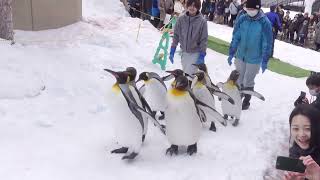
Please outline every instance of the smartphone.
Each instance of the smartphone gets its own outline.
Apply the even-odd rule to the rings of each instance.
[[[300,97],[305,98],[306,96],[306,92],[302,91],[301,90]]]
[[[276,165],[276,169],[290,171],[295,172],[304,173],[306,168],[302,160],[288,157],[280,156],[277,157]]]

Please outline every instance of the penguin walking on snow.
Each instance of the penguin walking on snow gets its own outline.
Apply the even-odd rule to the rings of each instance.
[[[202,123],[200,119],[199,107],[202,106],[206,107],[210,109],[214,112],[216,112],[213,108],[198,100],[191,91],[189,87],[189,80],[184,76],[180,76],[176,78],[176,79],[172,89],[168,90],[167,95],[166,123],[166,133],[168,140],[171,145],[167,150],[166,153],[171,155],[178,154],[178,146],[187,146],[187,154],[191,155],[197,152],[197,143],[200,137],[200,133],[202,128]]]
[[[244,94],[249,94],[258,98],[264,101],[265,99],[262,95],[257,92],[249,90],[242,90],[241,92],[240,88],[237,83],[237,79],[239,78],[239,72],[235,70],[233,70],[230,75],[226,83],[221,83],[221,82],[216,85],[221,88],[222,88],[222,91],[229,95],[229,96],[233,98],[234,102],[235,102],[234,105],[227,101],[223,99],[221,104],[224,117],[227,120],[229,116],[233,119],[235,120],[232,124],[233,126],[237,126],[239,122],[242,108],[242,101],[241,96]]]
[[[205,73],[202,71],[198,71],[198,72],[194,74],[195,76],[192,82],[191,88],[193,93],[194,93],[195,97],[204,103],[215,109],[215,101],[214,97],[211,92],[216,90],[211,89],[213,90],[208,90],[212,88],[208,87],[207,86],[205,77]],[[212,120],[210,126],[209,130],[216,132],[216,127],[214,121],[214,120],[218,120],[222,125],[226,126],[227,123],[225,119],[219,113],[215,113]],[[208,115],[211,113],[211,110],[201,107],[200,108],[204,113],[205,115],[203,119],[202,119],[204,122],[204,124],[207,120]],[[224,94],[224,98],[227,97],[230,103],[234,104],[234,102],[232,98],[226,94],[225,95],[222,91],[221,94]]]
[[[142,80],[145,82],[144,83],[139,90],[150,106],[150,108],[154,111],[152,112],[155,116],[158,110],[159,112],[160,110],[161,115],[158,120],[162,120],[165,118],[166,98],[167,88],[162,79],[159,75],[153,72],[143,72],[139,75],[139,80],[138,78],[137,82]]]
[[[108,69],[104,69],[113,75],[116,79],[116,83],[113,85],[112,90],[115,94],[114,104],[112,105],[114,109],[117,114],[117,118],[115,122],[115,130],[117,139],[122,148],[112,150],[111,153],[127,153],[127,155],[123,156],[122,159],[133,159],[137,156],[140,151],[141,145],[142,143],[141,138],[143,134],[144,125],[143,114],[148,115],[148,113],[141,107],[143,102],[139,101],[138,102],[139,96],[137,93],[131,91],[130,85],[128,84],[130,80],[129,74],[125,71],[121,72],[116,72]],[[165,131],[159,127],[162,132],[165,133]]]

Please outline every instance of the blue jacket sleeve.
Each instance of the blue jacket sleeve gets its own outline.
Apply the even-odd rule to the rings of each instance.
[[[281,22],[279,16],[276,16],[276,21],[278,22],[276,22],[280,31],[282,31],[282,27]]]
[[[272,27],[270,21],[266,18],[263,24],[262,42],[262,56],[264,63],[268,63],[269,58],[271,54],[272,46],[273,36]]]
[[[244,16],[241,16],[236,23],[233,30],[233,34],[232,39],[229,50],[229,56],[233,57],[235,54],[241,39],[240,24],[243,22]]]

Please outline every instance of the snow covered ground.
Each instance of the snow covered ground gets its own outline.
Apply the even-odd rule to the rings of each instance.
[[[169,145],[166,139],[151,125],[141,152],[134,162],[129,163],[121,160],[121,156],[110,154],[110,150],[117,148],[112,121],[116,120],[115,113],[111,111],[111,98],[110,89],[115,79],[103,71],[104,67],[120,71],[129,66],[135,66],[139,73],[143,71],[153,71],[165,76],[157,65],[153,65],[151,61],[161,35],[150,23],[128,17],[118,0],[84,0],[84,21],[59,29],[37,32],[16,31],[17,45],[11,46],[7,43],[0,43],[1,58],[0,63],[0,81],[2,85],[0,89],[0,178],[7,180],[92,180],[120,180],[124,179],[169,180],[215,179],[220,180],[249,180],[272,179],[267,177],[277,172],[274,168],[275,155],[287,155],[288,125],[288,117],[294,101],[302,89],[306,92],[305,79],[290,78],[268,71],[258,75],[256,89],[266,97],[266,102],[252,99],[252,107],[243,113],[238,127],[222,127],[218,125],[216,134],[204,129],[198,145],[198,153],[190,157],[184,154],[174,157],[165,156],[165,151]],[[226,62],[227,56],[208,50],[206,59],[212,79],[216,82],[225,80],[233,69]],[[210,34],[217,32],[220,38],[229,38],[221,36],[231,32],[227,27],[210,24]],[[308,55],[304,49],[298,48],[296,58],[304,59]],[[176,53],[176,64],[168,64],[168,69],[180,68],[179,57]],[[141,26],[139,38],[136,40],[139,22]],[[281,52],[287,57],[291,57],[288,50]],[[219,101],[216,106],[220,112]],[[275,79],[279,82],[275,88]]]
[[[275,44],[274,53],[274,57],[278,58],[282,61],[287,62],[294,65],[308,70],[319,71],[320,71],[320,53],[310,49],[304,48],[281,41],[277,40],[276,40]],[[208,23],[209,31],[209,35],[220,38],[221,39],[228,42],[231,42],[233,29],[224,25],[215,24],[215,23],[210,22]]]

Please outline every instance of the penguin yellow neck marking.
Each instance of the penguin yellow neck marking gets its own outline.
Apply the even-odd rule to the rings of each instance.
[[[117,94],[119,94],[121,91],[118,83],[115,83],[112,87],[112,91]]]
[[[202,88],[204,86],[201,82],[197,82],[195,86],[197,88]]]
[[[185,96],[187,93],[187,91],[184,91],[176,89],[172,88],[174,89],[170,89],[169,92],[170,94],[176,97],[178,97]]]
[[[150,79],[143,82],[146,84],[149,84],[153,81]]]
[[[237,87],[236,83],[234,81],[230,80],[228,80],[226,84],[226,87],[229,89],[236,89]]]

